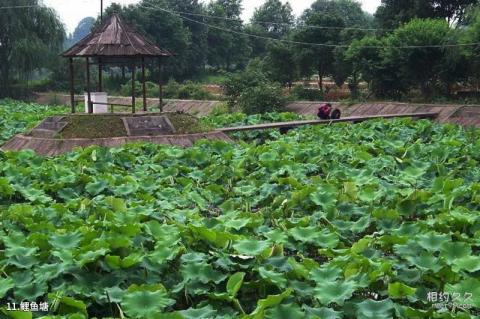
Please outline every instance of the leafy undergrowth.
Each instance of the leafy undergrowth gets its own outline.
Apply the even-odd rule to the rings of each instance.
[[[132,145],[116,149],[89,148],[51,159],[42,158],[30,152],[0,153],[0,305],[15,301],[48,301],[52,309],[49,316],[78,314],[74,317],[188,318],[474,318],[480,307],[480,218],[478,213],[480,205],[480,153],[479,130],[466,131],[455,126],[408,120],[379,121],[355,125],[343,124],[298,129],[260,145],[250,143],[230,144],[218,141],[203,141],[188,149],[154,145]],[[437,311],[429,298],[434,292],[457,296],[456,304],[471,304],[472,310]]]
[[[49,116],[56,115],[68,112],[67,108],[59,106],[59,107],[48,106],[37,104],[26,103],[12,100],[0,100],[0,145],[7,140],[16,134],[24,132],[34,127],[39,122]]]
[[[210,126],[218,128],[225,127],[231,127],[253,125],[265,123],[294,121],[298,120],[307,119],[307,118],[295,113],[283,112],[285,113],[270,113],[254,115],[248,115],[241,113],[235,113],[215,115],[209,116],[201,119],[202,122]],[[281,135],[278,129],[271,129],[258,131],[260,130],[229,133],[229,136],[237,140],[249,142],[256,144],[262,144],[269,140],[280,138]]]

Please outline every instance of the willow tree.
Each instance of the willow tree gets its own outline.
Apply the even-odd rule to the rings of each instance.
[[[61,51],[65,35],[64,27],[53,9],[40,5],[38,0],[7,0],[2,2],[0,13],[0,55],[0,96],[10,96],[13,82],[24,82],[28,80],[32,73],[36,70],[50,67],[58,58],[57,54]]]

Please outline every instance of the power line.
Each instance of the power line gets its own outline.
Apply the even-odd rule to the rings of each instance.
[[[344,30],[372,31],[394,31],[394,29],[369,28],[351,27],[336,27],[328,26],[306,25],[301,24],[296,26],[303,28],[320,29]],[[208,18],[215,19],[232,21],[239,22],[244,22],[241,19],[210,15],[195,13],[188,12],[176,11],[171,10],[172,13],[183,15],[195,16]],[[282,22],[262,21],[255,21],[256,24],[271,25],[293,26],[291,24]],[[138,5],[143,5],[142,3]]]
[[[333,44],[326,44],[295,41],[268,37],[251,34],[235,30],[225,28],[213,25],[196,20],[188,18],[169,10],[163,9],[165,8],[146,6],[143,4],[139,5],[147,9],[157,9],[179,17],[185,20],[226,32],[261,39],[279,42],[301,45],[315,46],[320,47],[346,48],[351,45]],[[415,45],[397,46],[391,48],[402,49],[429,48],[438,48],[475,46],[480,45],[480,41],[476,43],[454,44],[428,45]],[[362,46],[362,48],[379,49],[384,48],[384,46]]]
[[[13,9],[26,8],[39,7],[39,5],[24,5],[22,6],[10,6],[0,7],[0,10],[7,9]]]
[[[239,31],[212,25],[180,15],[188,13],[180,13],[162,8],[157,6],[148,6],[144,4],[138,4],[142,7],[148,9],[157,9],[179,17],[184,20],[199,24],[204,26],[222,31],[254,38],[278,42],[301,45],[321,47],[342,48],[346,48],[350,45],[319,43],[303,42],[283,39],[279,39],[263,36],[251,34]],[[476,46],[480,45],[480,41],[476,43],[452,44],[430,45],[415,45],[397,46],[392,48],[401,49],[430,48],[446,48],[459,47]],[[20,8],[39,7],[36,5],[32,5],[28,6],[20,6],[0,7],[0,9],[15,8]],[[381,49],[385,46],[362,46],[362,48],[377,49]],[[215,17],[211,16],[189,13],[191,15],[196,15],[210,17]],[[315,26],[319,28],[328,28],[326,27]],[[362,28],[350,28],[359,30]],[[237,21],[242,21],[237,19],[233,19]],[[340,28],[343,29],[349,29],[347,28]]]

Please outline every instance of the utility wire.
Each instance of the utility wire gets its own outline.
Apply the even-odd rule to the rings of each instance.
[[[0,10],[5,9],[9,9],[26,8],[39,7],[39,5],[24,5],[22,6],[4,6],[0,7]]]
[[[289,40],[283,39],[279,39],[247,33],[239,31],[221,27],[186,17],[182,15],[187,13],[180,13],[162,8],[157,6],[148,6],[145,4],[139,4],[142,8],[160,10],[175,16],[179,17],[184,20],[199,24],[204,26],[222,31],[254,38],[278,42],[309,46],[338,48],[346,48],[350,45],[340,44],[314,43]],[[431,48],[444,48],[461,47],[476,46],[480,45],[480,41],[475,43],[453,44],[429,45],[415,45],[397,46],[392,48],[401,49]],[[0,7],[0,9],[39,7],[36,5],[30,5],[28,6],[18,6]],[[385,46],[362,46],[362,48],[377,49],[381,49]],[[190,15],[196,15],[208,17],[215,17],[213,16],[202,15],[190,13]],[[343,29],[355,29],[359,30],[362,28],[340,28]],[[328,28],[326,27],[316,26],[319,28]],[[231,19],[237,21],[242,21],[237,19]],[[273,22],[268,22],[273,24]]]
[[[321,47],[346,48],[351,45],[339,44],[315,43],[295,41],[292,40],[280,39],[256,35],[230,29],[217,26],[206,23],[186,17],[172,11],[156,6],[152,7],[141,4],[142,7],[148,9],[155,9],[160,10],[188,21],[192,22],[225,32],[252,37],[255,38],[279,42],[302,45],[314,46]],[[453,44],[429,45],[416,45],[396,46],[391,48],[402,49],[430,48],[464,47],[469,46],[476,46],[480,45],[480,41],[475,43]],[[383,46],[362,46],[362,48],[380,49],[385,47]]]
[[[351,27],[343,27],[321,26],[300,24],[296,26],[303,28],[320,29],[346,30],[372,31],[394,31],[394,29],[369,28]],[[226,20],[238,22],[244,22],[241,19],[210,15],[194,13],[170,10],[171,13],[182,15],[195,16],[209,18],[213,19]],[[257,21],[256,21],[254,23],[258,24],[269,25],[273,25],[292,26],[291,24],[282,22]],[[138,5],[143,5],[142,3]]]

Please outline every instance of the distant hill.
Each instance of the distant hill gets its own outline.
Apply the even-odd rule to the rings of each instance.
[[[91,17],[86,17],[80,21],[73,33],[69,35],[65,41],[65,46],[66,48],[70,47],[76,43],[89,34],[95,22],[95,18]]]

